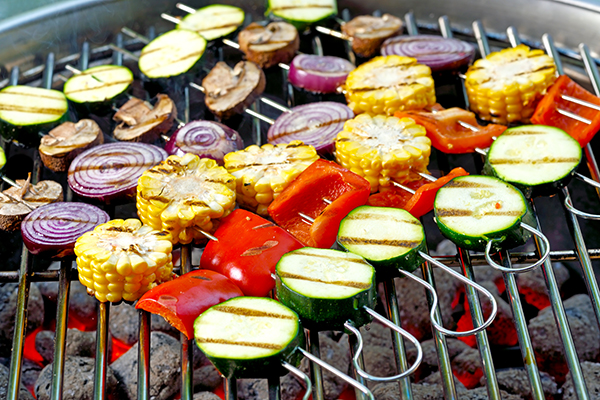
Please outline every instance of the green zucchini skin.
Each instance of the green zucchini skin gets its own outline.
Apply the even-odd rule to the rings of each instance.
[[[330,12],[323,14],[321,17],[313,19],[314,18],[305,18],[291,17],[283,13],[277,11],[277,7],[274,7],[274,0],[267,0],[265,16],[275,20],[282,19],[287,22],[291,24],[297,28],[299,32],[303,31],[310,26],[321,22],[334,17],[337,13],[337,5],[335,0],[331,2],[332,7]]]
[[[197,9],[195,13],[186,15],[177,26],[178,29],[187,29],[195,31],[202,35],[208,42],[233,36],[243,24],[246,16],[244,11],[241,8],[233,6],[220,4],[213,4]],[[211,35],[205,33],[206,29],[202,31],[192,28],[195,28],[194,20],[198,18],[199,14],[202,18],[206,18],[207,11],[213,11],[217,9],[227,11],[236,11],[240,13],[241,18],[238,26],[232,27],[229,29],[222,29],[229,33],[219,32],[218,34],[214,33]],[[213,27],[212,31],[217,30]]]
[[[372,317],[362,307],[376,308],[377,300],[375,273],[374,269],[369,287],[352,296],[344,298],[323,298],[307,296],[291,288],[282,280],[279,269],[286,256],[299,251],[304,252],[309,251],[313,248],[303,248],[284,255],[276,267],[276,284],[277,296],[280,302],[298,313],[302,322],[308,329],[325,330],[344,330],[344,323],[350,319],[358,328],[372,321]],[[334,254],[340,252],[336,250],[325,250]]]
[[[560,179],[539,184],[534,185],[514,179],[509,179],[509,177],[498,172],[496,168],[491,164],[489,155],[499,146],[496,140],[491,146],[484,163],[483,174],[496,177],[506,181],[519,189],[524,195],[528,199],[541,196],[550,196],[554,195],[561,189],[569,184],[581,161],[582,156],[581,149],[578,142],[565,132],[557,128],[539,125],[529,125],[527,126],[516,127],[507,129],[498,139],[501,140],[505,134],[509,135],[512,133],[519,131],[544,130],[549,131],[558,131],[562,132],[565,139],[573,142],[573,148],[577,148],[580,150],[578,156],[579,160],[571,170]]]

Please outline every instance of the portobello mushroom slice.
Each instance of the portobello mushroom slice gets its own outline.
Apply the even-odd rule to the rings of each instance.
[[[358,16],[342,26],[343,33],[351,37],[352,50],[359,56],[367,58],[375,54],[386,39],[400,33],[403,27],[402,20],[389,14],[385,14],[381,17],[376,17],[368,15]]]
[[[266,83],[266,79],[263,71],[254,62],[239,61],[232,70],[225,62],[218,62],[215,66],[203,80],[202,84],[205,90],[205,102],[210,111],[218,117],[222,119],[226,119],[236,114],[241,113],[259,97],[263,93]]]
[[[77,155],[87,149],[104,142],[104,138],[101,130],[97,123],[90,119],[82,119],[76,123],[70,122],[66,122],[53,129],[46,135],[41,138],[39,149],[40,158],[45,166],[49,169],[55,172],[63,172],[67,171],[70,164]]]
[[[11,187],[0,194],[0,229],[7,231],[14,231],[19,229],[22,221],[30,212],[43,205],[64,200],[62,187],[59,183],[49,180],[42,181],[32,186],[30,182],[31,176],[30,173],[27,180],[17,180],[18,187]]]
[[[297,29],[291,24],[284,22],[274,22],[264,26],[257,23],[252,23],[239,33],[238,39],[240,48],[245,54],[247,59],[257,64],[262,68],[268,68],[276,65],[280,63],[288,63],[292,60],[299,48],[299,37]]]
[[[137,98],[132,98],[123,105],[113,117],[113,120],[121,123],[115,128],[113,135],[117,140],[133,142],[142,142],[151,143],[158,139],[160,135],[165,133],[170,130],[177,115],[176,107],[173,101],[166,95],[162,94],[158,94],[156,103],[153,108],[150,104]]]

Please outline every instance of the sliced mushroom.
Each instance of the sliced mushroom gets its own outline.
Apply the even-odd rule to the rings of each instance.
[[[167,95],[161,94],[157,94],[157,102],[153,108],[149,103],[136,98],[132,98],[121,107],[117,113],[113,116],[113,120],[121,123],[114,129],[114,137],[122,141],[151,143],[158,139],[160,135],[165,133],[170,130],[177,115],[177,111],[174,103]]]
[[[388,38],[400,33],[403,26],[401,19],[389,14],[385,14],[381,17],[377,17],[366,15],[356,17],[342,26],[342,32],[352,38],[352,50],[358,55],[362,57],[370,57],[378,51],[382,43]]]
[[[30,177],[26,180],[17,180],[18,187],[11,187],[0,194],[0,229],[7,231],[13,231],[18,230],[23,219],[33,210],[43,205],[64,200],[62,187],[59,183],[49,180],[42,181],[34,185],[30,185]]]
[[[104,142],[102,131],[95,121],[88,119],[82,119],[76,123],[70,122],[66,122],[53,129],[46,135],[41,138],[39,149],[40,157],[44,165],[51,170],[57,172],[62,172],[67,171],[70,164],[75,157],[82,152],[87,149]]]
[[[236,114],[241,113],[261,95],[265,89],[266,81],[264,73],[254,62],[239,61],[232,70],[225,62],[218,62],[215,66],[203,80],[202,84],[205,90],[205,103],[212,113],[222,119],[226,119]]]
[[[289,63],[293,58],[299,47],[299,37],[297,29],[291,24],[284,22],[274,22],[269,24],[265,27],[257,23],[252,23],[239,33],[238,39],[240,48],[245,54],[247,59],[257,64],[262,68],[267,68],[282,63]]]

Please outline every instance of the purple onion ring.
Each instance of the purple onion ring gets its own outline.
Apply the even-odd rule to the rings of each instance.
[[[288,77],[290,83],[296,87],[305,89],[312,92],[321,93],[335,93],[338,87],[344,83],[349,72],[356,68],[355,66],[347,60],[337,57],[331,56],[322,56],[301,54],[296,56],[291,62]]]
[[[273,144],[288,143],[294,140],[299,140],[304,142],[305,144],[314,146],[319,153],[323,155],[333,151],[334,143],[338,133],[343,130],[344,123],[348,120],[353,118],[354,114],[350,108],[343,104],[335,102],[317,102],[294,107],[291,113],[283,113],[270,128],[268,132],[268,141]]]

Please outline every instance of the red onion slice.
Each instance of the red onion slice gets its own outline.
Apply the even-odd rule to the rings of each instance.
[[[110,218],[107,213],[95,206],[84,203],[72,202],[59,202],[48,204],[40,207],[31,212],[22,222],[21,230],[24,243],[29,251],[33,254],[45,253],[52,256],[64,257],[73,254],[74,243],[81,235],[93,229],[98,225],[108,222]]]
[[[73,192],[82,197],[97,199],[101,201],[109,201],[121,197],[134,195],[138,179],[143,172],[167,158],[166,150],[150,144],[120,142],[96,146],[78,155],[71,164],[68,171],[68,182]]]
[[[356,68],[355,66],[347,60],[337,57],[331,56],[322,56],[301,54],[295,57],[290,65],[288,77],[290,83],[296,87],[305,89],[312,92],[321,93],[335,93],[338,87],[344,83],[349,72]]]
[[[385,41],[381,48],[381,54],[385,56],[392,55],[396,55],[412,57],[416,58],[419,63],[427,65],[434,71],[450,70],[457,69],[472,62],[475,55],[475,47],[468,43],[454,38],[445,38],[433,35],[423,35],[407,36],[403,35],[390,38]]]
[[[273,144],[288,143],[294,140],[299,140],[304,142],[305,144],[314,146],[320,154],[324,154],[329,153],[333,150],[334,142],[338,133],[342,131],[345,121],[353,118],[354,114],[350,108],[343,104],[334,102],[317,102],[294,107],[291,113],[283,113],[270,128],[268,132],[268,141]]]
[[[165,150],[171,155],[175,155],[182,156],[186,153],[192,153],[197,155],[202,158],[210,158],[215,160],[221,165],[223,165],[223,158],[227,153],[243,149],[244,148],[243,141],[239,133],[223,124],[216,122],[200,120],[190,122],[175,132],[165,146]]]

